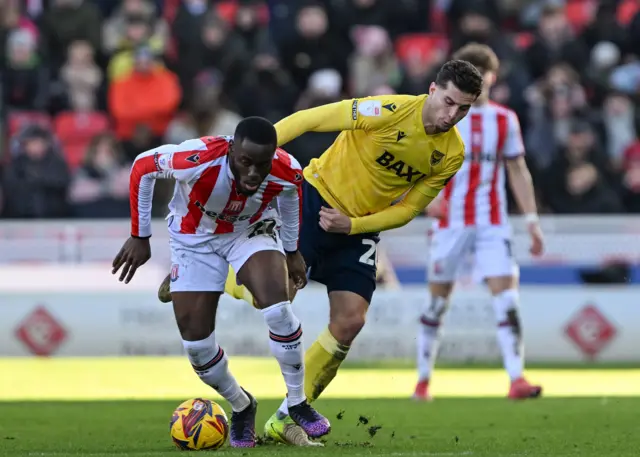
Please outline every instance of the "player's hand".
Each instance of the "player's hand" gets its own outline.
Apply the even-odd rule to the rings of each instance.
[[[427,206],[426,211],[426,215],[433,218],[438,219],[443,219],[447,217],[449,210],[449,206],[447,201],[443,199],[436,199]]]
[[[303,257],[300,252],[301,251],[296,250],[296,251],[288,253],[286,255],[287,266],[290,278],[293,280],[295,287],[299,290],[305,287],[307,283],[306,269],[306,265]]]
[[[544,238],[542,230],[538,222],[530,222],[527,227],[529,234],[531,238],[531,242],[530,251],[531,255],[536,256],[536,257],[542,255],[544,251]]]
[[[351,219],[336,209],[330,208],[322,207],[320,211],[320,227],[327,232],[336,233],[349,234],[351,231]]]
[[[112,274],[116,274],[121,267],[123,267],[119,280],[120,282],[124,281],[127,285],[133,277],[137,269],[148,261],[151,257],[150,243],[149,238],[142,238],[130,237],[124,244],[122,248],[113,261],[112,266]]]

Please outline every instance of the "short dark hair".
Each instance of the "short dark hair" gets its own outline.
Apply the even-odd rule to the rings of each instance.
[[[235,141],[240,142],[244,140],[248,140],[256,144],[277,147],[277,133],[273,124],[268,120],[261,117],[253,116],[243,119],[237,126],[234,135]]]
[[[436,76],[436,84],[442,88],[446,87],[448,82],[452,82],[459,90],[465,93],[473,95],[477,97],[481,94],[483,83],[483,76],[475,66],[468,61],[460,60],[450,60],[443,65]]]
[[[496,73],[499,68],[499,59],[493,50],[488,45],[477,43],[469,43],[456,51],[453,55],[453,59],[467,61],[476,67],[479,71],[484,72],[490,71]]]

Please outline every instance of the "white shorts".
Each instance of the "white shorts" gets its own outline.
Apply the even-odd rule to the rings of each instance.
[[[172,265],[170,279],[170,292],[185,292],[189,291],[202,292],[223,292],[229,271],[230,264],[236,273],[252,255],[260,251],[275,250],[284,254],[282,243],[276,230],[274,236],[263,234],[251,235],[253,226],[246,231],[216,236],[206,241],[193,245],[188,244],[180,240],[188,234],[181,237],[171,237],[170,242]]]
[[[512,254],[511,242],[512,234],[511,227],[506,225],[499,226],[447,228],[434,230],[430,240],[429,254],[428,275],[429,282],[451,283],[455,281],[460,268],[471,255],[473,255],[474,268],[478,274],[483,279],[495,277],[518,276],[518,267]]]

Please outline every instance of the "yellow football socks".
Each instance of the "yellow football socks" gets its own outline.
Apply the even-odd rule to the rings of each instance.
[[[341,345],[331,334],[328,328],[321,333],[316,341],[310,346],[305,355],[305,394],[309,402],[315,401],[334,378],[340,365],[345,360],[350,346]]]
[[[318,337],[318,338],[307,350],[305,356],[305,395],[310,402],[315,401],[334,378],[341,364],[345,359],[349,350],[349,346],[340,344],[326,328]],[[235,272],[230,266],[225,286],[225,292],[237,299],[240,299],[254,305],[254,301],[253,297],[246,287],[237,284]]]

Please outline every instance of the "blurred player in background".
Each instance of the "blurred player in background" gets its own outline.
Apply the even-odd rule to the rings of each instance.
[[[427,94],[420,96],[395,95],[347,100],[298,112],[277,123],[278,144],[283,145],[306,132],[340,131],[338,138],[320,158],[314,159],[304,171],[303,196],[303,220],[300,238],[300,248],[309,269],[309,278],[326,285],[329,296],[330,310],[329,326],[305,353],[305,392],[309,401],[315,401],[332,380],[365,322],[365,316],[376,285],[376,250],[379,232],[405,225],[424,210],[461,166],[464,158],[464,146],[455,126],[466,114],[482,90],[482,76],[473,65],[462,61],[451,61],[444,64]],[[300,440],[299,427],[290,420],[286,400],[265,425],[265,433],[276,440],[297,445],[309,445],[308,440]],[[237,298],[253,299],[235,286],[230,292]],[[396,205],[391,204],[405,195]]]
[[[518,119],[514,112],[489,100],[490,89],[496,80],[499,66],[498,58],[488,46],[472,43],[455,52],[454,58],[472,62],[484,75],[484,89],[467,116],[457,125],[466,149],[465,163],[436,202],[429,207],[428,214],[437,218],[431,239],[428,277],[431,296],[422,312],[418,337],[418,364],[419,378],[413,398],[430,401],[429,385],[437,353],[440,325],[447,310],[458,268],[468,254],[474,253],[476,266],[490,288],[497,322],[498,341],[503,357],[504,366],[511,380],[508,397],[513,399],[539,397],[543,388],[528,383],[523,376],[523,349],[520,319],[518,313],[518,268],[514,260],[511,245],[512,230],[508,220],[504,167],[505,162],[511,186],[518,204],[524,214],[531,239],[531,254],[537,256],[543,252],[543,236],[538,220],[535,197],[530,175],[524,157],[524,149]]]
[[[113,275],[122,267],[121,281],[129,282],[138,268],[150,258],[151,202],[156,179],[175,178],[174,196],[170,204],[169,228],[172,263],[170,289],[174,312],[185,350],[197,375],[228,401],[232,409],[230,440],[232,447],[252,447],[256,445],[255,420],[258,402],[240,386],[229,370],[227,356],[215,339],[215,319],[219,298],[223,292],[230,265],[236,270],[238,279],[252,293],[269,329],[270,347],[280,366],[288,391],[286,403],[291,419],[310,437],[320,437],[330,432],[330,423],[309,405],[304,393],[304,354],[301,323],[292,311],[289,296],[287,272],[301,288],[306,284],[306,268],[298,247],[300,223],[300,195],[303,178],[301,168],[297,161],[283,150],[277,150],[277,135],[274,126],[264,118],[252,117],[239,122],[234,137],[207,137],[186,141],[178,145],[165,145],[140,154],[133,164],[130,181],[132,227],[131,236],[113,261]],[[282,221],[280,235],[276,229],[278,214],[270,205],[277,198]]]

